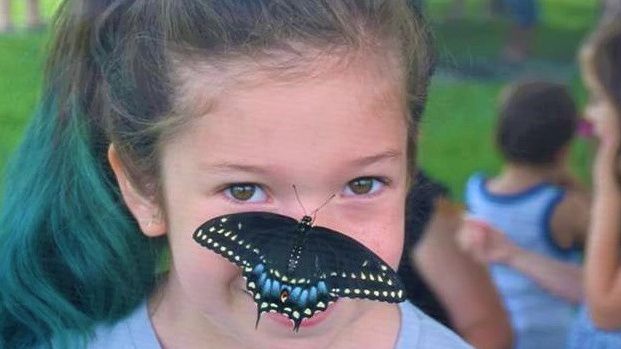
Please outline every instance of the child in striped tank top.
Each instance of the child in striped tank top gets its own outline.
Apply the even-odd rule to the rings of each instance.
[[[460,235],[463,245],[476,256],[489,264],[490,271],[510,316],[514,333],[514,348],[522,349],[539,348],[563,348],[575,311],[575,305],[581,301],[581,272],[578,247],[582,245],[588,223],[588,197],[567,171],[569,147],[575,132],[578,116],[574,102],[564,87],[555,83],[531,81],[517,84],[508,90],[501,108],[496,141],[505,163],[500,174],[490,178],[481,173],[474,174],[467,183],[465,196],[471,223],[467,224]]]

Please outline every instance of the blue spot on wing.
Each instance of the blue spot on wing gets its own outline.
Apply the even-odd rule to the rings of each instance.
[[[271,288],[272,280],[268,279],[267,279],[263,285],[261,287],[261,293],[262,297],[266,297],[269,295]]]
[[[300,306],[301,307],[307,306],[306,305],[308,301],[308,295],[309,293],[307,289],[303,290],[299,298],[298,303]]]
[[[261,275],[261,272],[262,274],[265,268],[263,264],[259,264],[255,266],[252,272],[258,275]]]
[[[272,283],[271,293],[273,297],[278,297],[280,293],[280,283],[276,280],[275,279]]]
[[[258,282],[261,287],[263,287],[263,285],[267,278],[267,274],[265,273],[263,273],[260,277]]]
[[[299,287],[295,287],[291,293],[290,297],[295,301],[297,302],[300,295],[302,291],[303,290]]]
[[[318,291],[323,294],[327,294],[328,292],[327,286],[326,285],[324,281],[319,281],[317,285]]]
[[[309,299],[311,303],[316,303],[317,301],[317,297],[318,293],[317,292],[317,288],[313,286],[310,290],[309,293]]]

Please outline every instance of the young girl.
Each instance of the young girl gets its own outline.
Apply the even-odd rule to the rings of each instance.
[[[264,210],[300,219],[304,213],[292,188],[293,184],[304,207],[316,208],[335,193],[313,223],[343,232],[371,249],[395,269],[399,260],[403,242],[405,197],[414,154],[415,133],[432,67],[425,26],[403,1],[206,1],[196,0],[126,1],[64,1],[58,16],[56,36],[49,64],[42,103],[8,175],[0,227],[0,347],[177,348],[467,348],[461,340],[407,303],[395,307],[384,303],[344,298],[303,323],[297,335],[284,315],[267,314],[255,330],[257,306],[246,292],[240,268],[193,241],[192,233],[204,221],[223,214]]]
[[[594,161],[593,176],[594,189],[592,215],[585,264],[585,277],[586,307],[582,308],[570,337],[570,348],[596,348],[601,349],[621,347],[621,262],[619,258],[621,242],[621,191],[619,153],[621,141],[621,23],[617,20],[604,25],[597,30],[584,46],[581,55],[583,78],[591,96],[586,112],[587,117],[593,122],[595,133],[600,140]]]
[[[496,136],[497,144],[505,160],[501,174],[490,179],[481,174],[472,175],[466,187],[466,197],[470,218],[483,222],[491,228],[483,230],[483,243],[465,243],[471,246],[480,246],[484,248],[467,248],[490,265],[490,271],[511,318],[515,342],[514,348],[559,348],[564,346],[568,330],[573,319],[574,305],[580,301],[581,270],[577,264],[579,255],[573,247],[581,244],[587,227],[588,217],[588,198],[571,179],[566,170],[568,147],[573,136],[578,117],[575,105],[567,92],[561,85],[545,82],[524,82],[511,87],[502,105]],[[549,258],[565,266],[570,271],[560,276],[531,261],[534,254]],[[517,246],[511,249],[501,247],[508,245],[503,239]]]

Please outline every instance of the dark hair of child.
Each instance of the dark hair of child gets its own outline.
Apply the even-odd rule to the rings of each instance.
[[[496,143],[502,155],[507,161],[524,165],[543,166],[554,163],[560,150],[570,142],[574,135],[579,117],[576,106],[567,88],[560,84],[541,81],[531,81],[514,84],[505,92],[500,108],[499,117],[496,133]]]

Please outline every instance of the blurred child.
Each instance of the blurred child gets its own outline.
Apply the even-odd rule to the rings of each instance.
[[[536,28],[539,22],[539,5],[538,0],[490,0],[488,6],[490,15],[495,15],[502,14],[507,16],[510,22],[509,32],[505,40],[505,44],[501,53],[501,58],[508,63],[520,63],[526,60],[530,55]],[[450,5],[448,17],[449,20],[463,19],[466,11],[466,0],[453,0]]]
[[[406,302],[398,305],[344,297],[301,323],[300,333],[293,333],[289,319],[280,313],[269,313],[256,329],[257,305],[247,291],[240,268],[196,243],[191,235],[200,224],[220,215],[251,211],[272,212],[300,219],[303,214],[296,193],[306,207],[320,207],[327,197],[334,196],[317,215],[314,224],[340,231],[369,248],[394,269],[399,261],[403,246],[405,199],[414,165],[417,126],[433,64],[427,30],[420,17],[402,1],[269,1],[160,0],[156,1],[66,0],[61,6],[41,104],[9,172],[0,217],[0,347],[105,348],[430,348],[469,348],[460,338]],[[332,245],[326,254],[336,255]],[[169,248],[170,260],[162,257]]]
[[[450,5],[447,19],[452,20],[460,20],[465,17],[466,9],[466,0],[453,0]],[[487,3],[488,12],[490,15],[494,15],[502,13],[504,8],[504,0],[488,0]]]
[[[467,341],[478,349],[507,349],[511,347],[512,336],[510,323],[499,296],[486,268],[478,263],[469,255],[460,249],[454,237],[462,224],[463,208],[450,200],[448,189],[419,170],[413,187],[408,194],[406,205],[406,227],[404,251],[398,272],[405,284],[410,301],[426,313],[456,331]]]
[[[525,82],[509,87],[502,104],[496,135],[497,146],[505,160],[501,173],[490,179],[480,173],[473,175],[468,182],[465,195],[470,218],[485,224],[487,233],[479,246],[494,245],[508,248],[482,248],[479,257],[490,264],[492,277],[501,294],[512,321],[516,348],[563,348],[574,311],[574,304],[580,301],[581,272],[577,264],[579,256],[576,247],[582,244],[588,223],[588,197],[569,174],[567,160],[570,144],[575,132],[578,115],[573,101],[563,85],[545,82]],[[555,271],[532,261],[539,257],[550,258],[562,263],[570,271],[559,277],[551,277]]]
[[[581,63],[583,79],[590,95],[586,115],[594,125],[594,132],[600,141],[594,161],[593,174],[594,187],[592,217],[586,249],[585,276],[586,306],[581,308],[579,316],[571,332],[569,349],[606,349],[621,348],[621,183],[619,155],[621,140],[621,24],[618,20],[609,22],[596,30],[581,50]]]
[[[520,63],[524,61],[530,56],[532,47],[535,37],[536,28],[539,22],[539,4],[538,0],[503,0],[503,3],[511,20],[511,27],[502,54],[502,58],[509,63]]]
[[[619,21],[621,18],[621,0],[601,0],[602,8],[600,20],[600,24],[607,24],[610,22]]]

